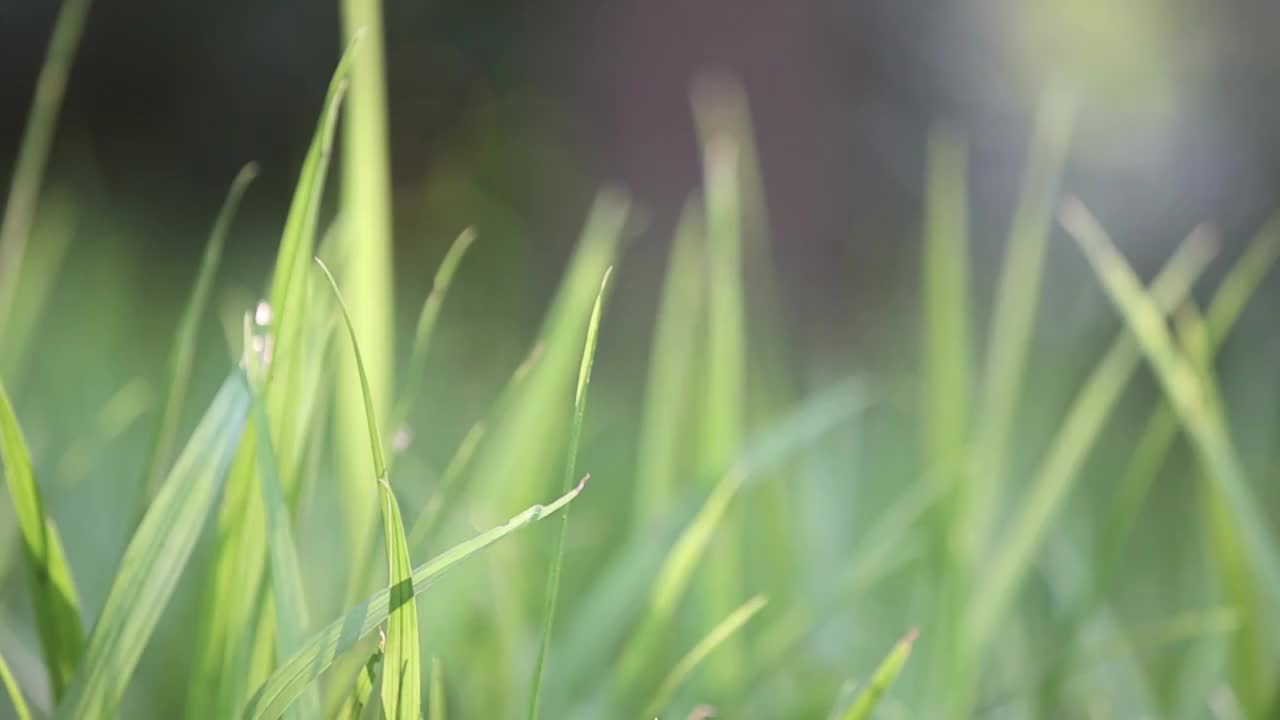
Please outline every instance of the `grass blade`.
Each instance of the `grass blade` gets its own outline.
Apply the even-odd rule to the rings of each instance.
[[[8,394],[0,383],[0,457],[22,538],[30,592],[39,636],[55,700],[62,697],[82,656],[84,639],[80,616],[78,596],[56,526],[46,513],[41,493],[35,479],[28,449]]]
[[[389,578],[390,608],[383,662],[384,668],[381,689],[382,709],[388,720],[417,720],[421,714],[421,659],[415,595],[412,589],[412,569],[406,536],[398,503],[390,485],[373,396],[354,325],[337,283],[325,265],[317,257],[316,261],[331,285],[349,334],[362,392],[376,481],[380,497]]]
[[[974,442],[975,463],[962,504],[956,536],[964,562],[971,563],[990,535],[996,506],[1003,486],[1004,466],[1022,383],[1038,299],[1044,259],[1066,153],[1070,137],[1073,112],[1070,102],[1060,95],[1048,95],[1038,111],[1020,200],[1014,217],[996,298],[984,369]]]
[[[19,146],[9,193],[0,225],[0,341],[6,338],[6,325],[11,314],[29,235],[35,216],[38,199],[55,134],[57,121],[75,54],[90,6],[89,0],[64,0],[58,14],[44,63],[37,78],[33,102]]]
[[[31,720],[32,716],[30,710],[12,673],[5,658],[0,655],[0,680],[4,685],[15,714],[18,720]]]
[[[703,660],[754,617],[767,603],[767,598],[762,595],[757,595],[735,610],[717,625],[684,656],[673,668],[657,689],[643,716],[648,717],[657,717],[658,713],[669,704],[672,698],[689,675]]]
[[[611,267],[606,269],[590,318],[575,393],[573,417],[569,436],[565,466],[565,490],[571,489],[577,472],[577,457],[598,337],[599,325],[612,271]],[[539,716],[543,677],[555,618],[568,526],[569,511],[562,512],[560,528],[548,573],[540,647],[535,666],[528,708],[528,717],[533,720]]]
[[[1155,302],[1142,291],[1131,269],[1094,218],[1080,202],[1072,200],[1061,209],[1062,224],[1077,241],[1144,352],[1189,437],[1208,478],[1209,496],[1214,515],[1215,545],[1220,567],[1226,576],[1227,590],[1241,611],[1242,631],[1236,635],[1233,651],[1233,684],[1249,715],[1261,717],[1269,711],[1275,689],[1275,677],[1267,674],[1275,658],[1276,617],[1280,617],[1280,559],[1273,536],[1262,516],[1229,436],[1221,410],[1212,400],[1215,392],[1192,362],[1175,345]]]
[[[176,585],[216,499],[244,427],[250,399],[242,374],[238,371],[227,378],[192,435],[130,541],[65,701],[59,706],[56,718],[108,717],[114,715],[132,672]]]
[[[1059,508],[1072,488],[1080,468],[1112,409],[1140,364],[1139,348],[1129,333],[1122,332],[1078,392],[1032,481],[1021,507],[1014,515],[1011,528],[995,555],[986,581],[979,584],[970,607],[971,615],[965,626],[970,632],[969,642],[972,650],[979,653],[1007,612]],[[1216,252],[1216,241],[1205,228],[1196,228],[1152,283],[1151,294],[1156,305],[1166,313],[1188,298],[1194,283]]]
[[[433,657],[431,665],[431,683],[430,688],[428,720],[446,720],[446,700],[444,686],[442,664],[438,657]]]
[[[445,254],[435,275],[432,287],[419,313],[404,390],[400,392],[401,399],[393,413],[393,429],[398,428],[408,417],[411,405],[417,397],[424,372],[427,354],[442,305],[456,270],[476,238],[474,229],[468,227],[456,239]]]
[[[300,652],[279,667],[255,694],[243,715],[250,720],[262,720],[279,717],[296,699],[302,691],[333,663],[336,657],[355,646],[358,641],[385,620],[391,611],[391,589],[386,587],[311,637]],[[512,517],[504,523],[455,546],[415,569],[412,575],[412,591],[415,596],[423,592],[448,570],[508,535],[560,510],[579,495],[585,485],[581,484],[548,505],[535,505]]]
[[[257,166],[251,163],[242,168],[234,179],[212,229],[200,264],[192,291],[179,322],[174,344],[169,360],[169,383],[144,484],[144,500],[149,500],[162,479],[170,461],[185,398],[187,394],[200,321],[206,310],[228,231],[238,209],[243,193],[258,174]]]
[[[918,631],[913,629],[903,639],[899,641],[882,662],[873,675],[869,683],[858,695],[843,715],[843,720],[869,720],[879,701],[901,672],[909,658]]]

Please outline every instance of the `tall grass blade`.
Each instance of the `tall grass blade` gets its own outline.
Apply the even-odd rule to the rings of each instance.
[[[21,264],[22,270],[15,277],[15,295],[0,335],[0,377],[16,387],[21,383],[28,358],[26,351],[33,333],[40,328],[39,321],[49,302],[75,234],[83,208],[77,195],[69,190],[60,190],[55,187],[43,192],[37,221],[33,224]]]
[[[181,454],[129,543],[66,698],[58,708],[56,718],[108,717],[114,715],[134,668],[175,587],[214,504],[239,441],[251,400],[242,374],[236,370],[224,382]]]
[[[350,96],[343,131],[341,178],[342,227],[339,237],[345,259],[342,275],[354,326],[358,329],[368,383],[374,399],[375,416],[382,423],[389,422],[394,379],[393,224],[385,56],[385,35],[382,0],[343,0],[340,4],[344,37],[350,42],[362,35],[363,49],[352,65]],[[366,482],[367,450],[359,439],[363,431],[362,386],[356,383],[357,372],[348,353],[338,355],[337,391],[334,412],[336,464],[345,523],[350,577],[346,598],[350,603],[367,594],[369,588],[357,583],[363,577],[353,571],[364,563],[376,539],[376,508],[382,497]]]
[[[843,720],[869,720],[884,694],[898,677],[908,661],[918,631],[913,629],[903,639],[899,641],[882,662],[873,675],[865,688],[860,691],[853,702],[842,716]]]
[[[17,720],[32,720],[32,715],[23,695],[4,657],[0,655],[0,678],[10,699]]]
[[[421,664],[417,609],[413,591],[412,570],[407,541],[399,506],[391,487],[379,432],[374,400],[352,318],[335,280],[325,265],[317,258],[317,263],[332,287],[350,337],[363,397],[375,478],[379,490],[389,579],[390,607],[383,661],[384,667],[381,689],[382,709],[389,720],[418,720],[421,714]]]
[[[578,452],[598,338],[598,331],[612,269],[605,271],[589,321],[575,393],[573,414],[566,454],[564,487],[566,491],[572,488],[577,471]],[[534,720],[539,716],[543,679],[558,603],[558,598],[568,526],[569,508],[561,514],[560,527],[548,572],[540,645],[533,676],[528,709],[528,718]]]
[[[1061,209],[1061,223],[1077,241],[1141,347],[1188,435],[1207,476],[1208,494],[1214,516],[1215,552],[1225,579],[1226,590],[1241,612],[1242,630],[1236,636],[1232,653],[1232,683],[1249,716],[1263,717],[1269,711],[1274,698],[1276,678],[1269,671],[1276,658],[1276,618],[1280,616],[1280,555],[1230,440],[1222,410],[1212,401],[1216,393],[1196,367],[1175,345],[1155,302],[1142,290],[1131,269],[1094,218],[1079,201],[1072,200]]]
[[[43,653],[55,700],[62,697],[83,655],[84,634],[81,623],[78,596],[56,526],[46,512],[41,494],[35,478],[28,449],[7,392],[0,383],[0,458],[22,538],[30,594]]]
[[[1049,94],[1038,110],[1019,202],[1013,221],[996,297],[983,374],[974,441],[975,458],[960,511],[961,517],[955,539],[968,564],[981,551],[991,532],[1004,481],[1003,476],[1032,333],[1032,327],[1038,304],[1043,265],[1073,120],[1072,103],[1062,94]]]
[[[245,711],[244,717],[253,720],[276,718],[286,711],[304,689],[332,664],[338,656],[354,647],[359,640],[389,617],[391,610],[391,589],[386,587],[311,637],[301,650],[276,670],[262,687],[257,690]],[[412,591],[415,596],[425,591],[444,573],[459,563],[510,534],[560,510],[580,494],[584,486],[580,484],[548,505],[535,505],[512,517],[502,524],[478,535],[438,555],[414,570],[412,576]]]
[[[757,595],[735,610],[717,625],[684,656],[672,669],[656,690],[653,698],[648,705],[642,717],[656,717],[661,710],[666,707],[687,678],[700,663],[755,616],[767,603],[767,598],[762,595]]]
[[[209,237],[188,302],[179,321],[175,341],[169,360],[169,383],[145,480],[144,498],[149,499],[161,481],[170,461],[185,398],[187,394],[200,321],[205,313],[229,228],[239,206],[243,194],[258,172],[257,165],[250,163],[242,168],[233,181]]]
[[[57,121],[74,58],[90,5],[89,0],[64,0],[57,17],[44,63],[37,78],[32,106],[20,141],[9,193],[0,225],[0,341],[7,339],[6,326],[11,315],[30,231],[34,221],[39,195],[55,134]]]
[[[704,240],[699,203],[692,201],[685,207],[676,231],[667,268],[652,342],[643,418],[639,433],[637,460],[634,525],[639,530],[647,528],[673,503],[681,490],[676,484],[683,472],[688,470],[691,398],[706,294]]]
[[[431,665],[431,680],[430,687],[428,720],[447,720],[446,708],[447,702],[445,694],[443,674],[443,665],[438,657],[433,657]]]
[[[1079,470],[1105,422],[1140,363],[1139,348],[1128,332],[1122,332],[1076,394],[1064,420],[1052,440],[1041,465],[1035,473],[1022,505],[1013,515],[1011,528],[995,553],[986,580],[976,586],[966,627],[969,631],[971,647],[979,653],[1008,611],[1058,511],[1078,476]],[[1151,284],[1151,297],[1162,312],[1171,311],[1187,298],[1195,282],[1216,252],[1217,243],[1207,228],[1196,228]]]

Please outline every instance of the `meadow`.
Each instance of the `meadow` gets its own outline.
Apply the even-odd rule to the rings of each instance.
[[[1062,178],[1079,109],[1068,94],[1048,91],[1038,109],[1020,189],[996,263],[980,262],[971,228],[969,151],[964,137],[941,128],[928,139],[919,259],[903,280],[904,307],[867,352],[810,352],[796,340],[774,269],[767,194],[753,146],[748,98],[726,78],[703,80],[692,92],[704,173],[658,268],[639,269],[628,242],[644,214],[622,189],[603,189],[587,211],[571,255],[526,327],[494,320],[502,261],[485,254],[485,216],[445,228],[455,238],[418,267],[399,264],[392,236],[390,179],[376,3],[346,2],[347,49],[336,66],[270,256],[224,263],[243,228],[236,214],[260,170],[250,163],[231,183],[199,265],[157,274],[122,243],[88,241],[76,222],[78,198],[45,177],[62,99],[88,0],[64,0],[19,151],[0,231],[0,446],[7,500],[0,512],[0,718],[397,718],[1275,718],[1280,711],[1280,558],[1276,543],[1274,318],[1256,301],[1280,252],[1280,222],[1235,245],[1198,226],[1158,269],[1135,267]]]

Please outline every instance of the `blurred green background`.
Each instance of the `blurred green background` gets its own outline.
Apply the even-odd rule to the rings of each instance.
[[[972,2],[939,7],[922,2],[387,2],[384,11],[395,346],[393,397],[417,382],[404,434],[392,481],[409,524],[438,489],[439,474],[539,338],[599,188],[623,188],[629,196],[577,467],[594,478],[574,508],[543,712],[547,718],[640,716],[616,680],[664,551],[731,460],[786,437],[791,416],[824,426],[748,487],[731,509],[640,686],[652,685],[729,610],[761,592],[770,605],[677,692],[663,717],[687,717],[703,702],[730,718],[825,718],[849,680],[865,681],[896,640],[919,627],[915,655],[878,710],[883,717],[1252,718],[1280,706],[1240,699],[1229,648],[1248,623],[1217,576],[1198,456],[1181,440],[1168,451],[1119,551],[1117,579],[1080,615],[1122,478],[1161,389],[1145,363],[1134,374],[1055,512],[995,640],[970,664],[954,646],[950,594],[981,598],[986,559],[960,592],[950,584],[951,500],[929,499],[932,479],[966,463],[933,453],[939,401],[930,359],[969,358],[950,372],[974,397],[961,434],[979,434],[1006,250],[1027,177],[1037,106],[1063,88],[1075,98],[1070,144],[1050,210],[1069,194],[1089,204],[1142,278],[1151,279],[1197,223],[1210,223],[1222,248],[1190,295],[1203,308],[1280,197],[1280,57],[1271,48],[1280,13],[1265,3]],[[0,366],[78,584],[86,629],[94,624],[145,503],[144,481],[166,391],[169,351],[219,206],[234,175],[248,161],[260,169],[232,226],[208,311],[203,315],[178,438],[184,441],[240,352],[241,314],[263,298],[295,185],[344,39],[337,4],[94,2],[79,44],[0,354]],[[419,598],[425,652],[442,660],[453,718],[515,717],[524,713],[557,522],[544,522],[470,563]],[[1004,378],[1016,399],[989,522],[1005,538],[1080,387],[1124,326],[1082,252],[1053,221],[1041,270],[1030,270],[1034,313],[1023,367]],[[668,418],[651,389],[660,356],[685,353],[654,340],[680,215],[708,194],[707,238],[717,242],[706,133],[694,119],[738,129],[746,107],[740,216],[746,339],[738,354],[717,351],[715,310],[691,304],[688,355]],[[499,428],[481,447],[426,556],[557,494],[584,314],[550,354],[544,393],[498,403]],[[1280,281],[1260,284],[1216,358],[1216,376],[1234,447],[1267,527],[1280,523],[1277,440],[1280,429]],[[291,499],[313,630],[354,604],[337,446],[351,424],[315,421],[300,492]],[[120,717],[191,716],[196,634],[216,550],[211,521],[126,693]],[[57,7],[16,0],[0,5],[0,176],[10,180]],[[0,513],[0,648],[35,707],[51,707],[11,512]],[[951,338],[967,347],[931,344],[927,242],[948,219],[962,236],[967,308]],[[450,243],[468,226],[478,238],[453,278],[421,377],[405,378],[419,306]],[[651,433],[677,426],[675,489],[647,504],[643,476],[653,472]],[[340,230],[349,137],[340,133],[316,242]],[[732,415],[723,453],[707,418]],[[383,583],[380,542],[371,543],[372,588]],[[717,280],[690,292],[716,307]],[[618,634],[592,645],[592,622]],[[959,178],[945,174],[961,145]],[[334,358],[350,351],[336,335]]]

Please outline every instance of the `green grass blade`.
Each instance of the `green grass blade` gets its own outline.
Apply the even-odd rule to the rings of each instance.
[[[767,598],[762,595],[757,595],[731,613],[718,624],[677,663],[658,687],[643,716],[648,717],[657,717],[659,712],[668,705],[680,687],[696,667],[728,638],[736,633],[760,611],[767,605]]]
[[[1269,711],[1275,688],[1275,675],[1267,673],[1275,659],[1276,618],[1280,616],[1280,555],[1230,440],[1222,413],[1212,400],[1215,393],[1185,354],[1177,349],[1155,302],[1142,290],[1131,269],[1094,218],[1081,203],[1072,200],[1061,211],[1062,223],[1077,241],[1141,347],[1193,445],[1208,478],[1209,497],[1215,517],[1215,549],[1221,569],[1227,574],[1227,590],[1242,613],[1242,631],[1237,634],[1233,655],[1233,684],[1249,715],[1261,717]]]
[[[12,673],[5,658],[0,655],[0,679],[3,683],[16,716],[17,720],[31,720],[32,716],[30,710]]]
[[[32,106],[20,141],[9,193],[0,225],[0,340],[6,339],[6,324],[11,314],[29,235],[35,217],[38,199],[55,134],[57,121],[75,54],[90,6],[89,0],[64,0],[58,14],[45,60],[37,79]]]
[[[445,694],[442,663],[438,657],[433,657],[431,665],[431,681],[430,688],[428,720],[447,720],[446,710],[447,704]]]
[[[884,694],[897,678],[907,663],[918,631],[912,630],[903,639],[899,641],[882,662],[873,675],[868,684],[858,695],[843,715],[843,720],[869,720],[875,708]]]
[[[476,237],[474,229],[468,228],[461,233],[447,251],[434,277],[433,285],[419,313],[404,389],[400,393],[401,398],[392,414],[393,420],[393,429],[397,429],[408,417],[411,405],[417,397],[425,370],[427,354],[443,303],[456,270]]]
[[[282,662],[300,649],[309,621],[301,568],[293,536],[286,499],[281,485],[264,390],[259,384],[266,374],[262,365],[263,357],[253,351],[252,327],[250,317],[245,316],[245,353],[252,397],[252,419],[265,520],[267,545],[272,593],[275,611],[275,649],[277,662]],[[319,695],[311,689],[300,698],[296,716],[300,718],[318,717],[320,709]]]
[[[56,718],[108,717],[114,715],[133,670],[176,585],[216,499],[244,427],[250,399],[242,374],[238,371],[229,376],[207,410],[130,541],[65,701],[59,706]]]
[[[691,201],[685,208],[676,231],[667,268],[653,338],[637,459],[635,505],[635,527],[642,530],[654,522],[675,500],[680,490],[677,486],[681,473],[688,469],[681,454],[687,451],[684,439],[691,431],[689,415],[706,288],[704,278],[706,273],[699,203]]]
[[[384,669],[381,688],[382,708],[388,720],[418,720],[421,714],[421,664],[417,609],[412,584],[412,569],[406,536],[398,503],[390,485],[373,396],[354,325],[337,283],[325,265],[317,257],[316,261],[331,285],[351,340],[355,364],[359,373],[376,481],[380,497],[388,569],[391,608],[384,651]]]
[[[25,351],[34,332],[39,329],[42,315],[50,300],[65,262],[84,209],[70,190],[59,190],[55,187],[42,192],[39,216],[30,231],[30,238],[23,256],[21,271],[16,277],[15,295],[3,330],[0,334],[0,376],[16,388],[21,383],[28,358]]]
[[[605,271],[589,321],[575,393],[573,416],[568,443],[565,464],[565,491],[571,488],[577,475],[577,457],[597,344],[600,321],[612,271],[611,267]],[[533,720],[539,716],[543,677],[551,640],[558,598],[568,526],[569,510],[562,512],[560,527],[548,572],[540,646],[535,666],[528,708],[528,717]]]
[[[1072,104],[1062,96],[1050,94],[1038,111],[1020,198],[1011,227],[1008,246],[997,292],[982,380],[974,443],[975,460],[963,499],[956,537],[964,562],[971,563],[989,537],[1003,485],[1004,468],[1023,380],[1050,230],[1073,119]]]
[[[1013,515],[1011,528],[995,553],[987,579],[975,587],[967,629],[972,650],[979,653],[1007,612],[1060,508],[1075,482],[1080,468],[1109,415],[1140,364],[1139,348],[1128,332],[1122,332],[1076,394],[1064,420],[1052,440],[1041,465],[1035,473],[1022,505]],[[1156,305],[1167,313],[1188,297],[1195,282],[1216,252],[1216,241],[1204,228],[1198,228],[1187,239],[1152,283],[1151,292]]]
[[[338,656],[354,647],[360,639],[386,620],[391,610],[391,589],[386,587],[313,636],[298,653],[281,665],[255,694],[245,711],[244,717],[253,720],[276,718],[286,711],[302,691],[333,663]],[[508,535],[560,510],[580,494],[584,486],[580,484],[548,505],[535,505],[512,517],[504,523],[451,548],[415,569],[412,575],[412,591],[415,596],[423,592],[448,570]]]
[[[0,383],[0,457],[21,534],[30,593],[39,636],[55,699],[62,697],[82,656],[84,639],[80,616],[78,597],[58,532],[52,520],[46,513],[41,493],[36,482],[28,449],[8,394]]]
[[[350,696],[345,704],[338,712],[337,717],[349,720],[357,720],[363,716],[366,708],[370,706],[371,702],[377,702],[373,692],[377,686],[380,665],[383,657],[381,649],[375,651],[361,668],[357,675],[355,685]]]
[[[926,202],[923,279],[925,381],[926,385],[924,415],[928,466],[945,468],[951,474],[962,461],[968,439],[972,365],[970,332],[969,265],[967,166],[967,153],[963,142],[941,131],[930,138],[927,175],[928,185]]]
[[[149,499],[163,478],[170,461],[185,398],[187,394],[200,322],[205,313],[229,229],[245,190],[257,175],[257,166],[251,163],[241,169],[233,181],[210,234],[191,294],[179,322],[174,345],[169,360],[169,383],[145,480],[144,498]]]

